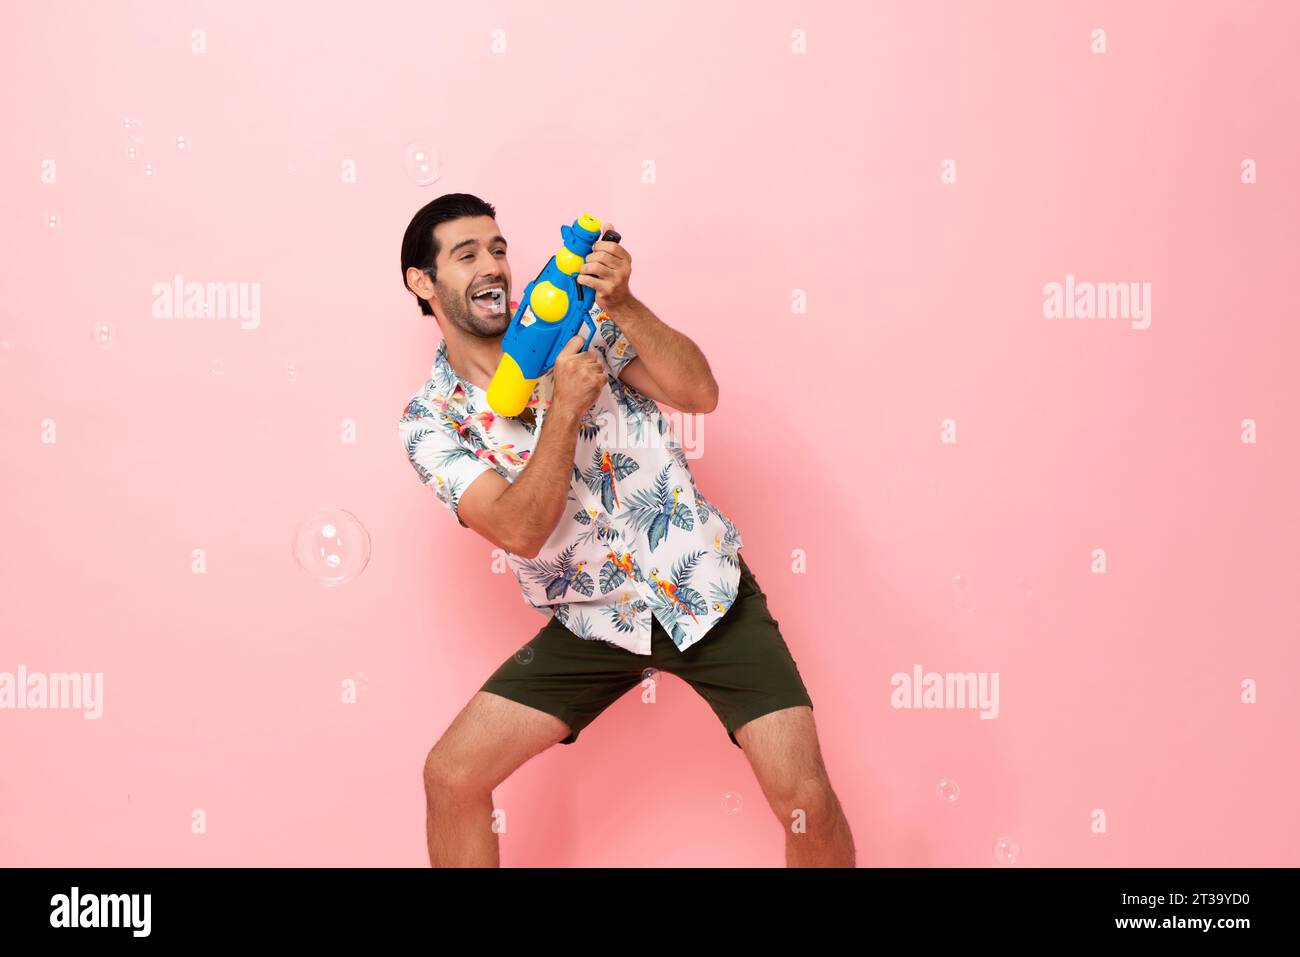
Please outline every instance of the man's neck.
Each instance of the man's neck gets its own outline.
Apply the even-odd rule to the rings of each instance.
[[[464,380],[486,391],[501,361],[503,335],[488,339],[483,339],[460,333],[449,335],[444,334],[447,344],[447,359],[454,371]]]

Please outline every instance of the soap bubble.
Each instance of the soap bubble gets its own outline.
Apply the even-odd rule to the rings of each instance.
[[[440,178],[439,156],[437,152],[419,144],[412,144],[406,148],[405,167],[408,174],[415,183],[420,186],[430,185]]]
[[[526,645],[520,648],[514,655],[515,659],[520,663],[526,665],[530,663],[534,660],[535,654],[533,647]]]
[[[0,365],[4,365],[7,364],[11,350],[10,344],[6,341],[0,341]]]
[[[725,811],[735,814],[739,812],[743,803],[741,796],[735,792],[728,792],[723,795],[722,804]]]
[[[96,343],[103,348],[108,348],[112,346],[115,340],[115,328],[111,323],[103,322],[97,322],[94,326],[94,335]]]
[[[138,151],[136,145],[129,145],[126,150],[127,160],[134,161],[138,158]]]
[[[210,368],[213,375],[217,376],[221,376],[224,371],[223,361],[219,358],[214,358],[210,364]]]
[[[936,794],[938,798],[946,803],[950,803],[955,802],[958,798],[960,790],[958,784],[954,781],[945,779],[939,782],[936,788]]]
[[[993,851],[995,863],[1006,866],[1012,865],[1018,862],[1021,853],[1019,845],[1011,838],[1003,837],[996,842]]]
[[[971,594],[971,584],[968,576],[960,574],[953,577],[956,608],[964,612],[973,612],[974,606]]]
[[[297,367],[293,362],[287,365],[286,371],[288,380],[292,383],[296,383],[298,380],[298,371]]]
[[[144,135],[142,121],[130,118],[123,118],[122,125],[130,140],[135,143],[139,143],[143,141]]]
[[[258,431],[259,437],[265,440],[269,440],[272,436],[272,423],[268,420],[262,420],[259,424]]]
[[[365,569],[370,558],[371,544],[369,533],[354,514],[336,506],[315,511],[299,528],[294,543],[294,553],[299,566],[312,578],[327,586],[335,586],[351,581]]]

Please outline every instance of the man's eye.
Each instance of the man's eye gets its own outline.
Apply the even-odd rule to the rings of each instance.
[[[469,261],[474,258],[474,254],[467,254],[461,257],[461,261]]]

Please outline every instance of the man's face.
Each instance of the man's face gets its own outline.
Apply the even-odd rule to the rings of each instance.
[[[437,277],[434,286],[436,297],[435,308],[440,307],[444,317],[458,329],[483,339],[502,336],[512,320],[509,302],[511,276],[506,253],[507,245],[494,219],[488,216],[462,218],[439,224],[434,231],[440,250],[436,259]],[[494,288],[500,290],[496,296],[479,294]]]

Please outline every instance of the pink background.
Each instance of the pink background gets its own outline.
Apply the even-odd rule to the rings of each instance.
[[[1300,215],[1294,3],[874,4],[765,3],[555,4],[10,3],[3,52],[0,440],[3,459],[0,670],[104,672],[104,717],[64,711],[0,711],[0,865],[426,865],[420,772],[425,753],[490,672],[541,627],[508,575],[492,574],[490,544],[461,529],[404,460],[395,421],[428,374],[440,333],[399,284],[399,238],[414,210],[445,191],[471,191],[497,205],[518,290],[554,250],[560,225],[587,211],[614,222],[634,258],[633,292],[705,350],[722,388],[694,469],[701,488],[730,514],[813,696],[828,769],[855,831],[860,865],[994,867],[994,842],[1010,837],[1024,865],[1297,865],[1297,423],[1295,281]],[[629,693],[568,746],[544,752],[497,790],[505,865],[781,865],[782,837],[745,761],[703,699],[669,676],[651,706]],[[327,504],[355,511],[373,537],[373,558],[354,582],[328,589],[300,573],[289,547],[299,523]],[[1070,274],[1087,281],[1151,282],[1152,324],[1042,317],[1042,286]],[[890,675],[930,670],[999,673],[1001,714],[891,708]],[[261,322],[151,316],[153,283],[261,282]],[[412,142],[440,151],[441,179],[419,187],[403,166]],[[357,704],[340,703],[345,678],[362,681]],[[1106,549],[1108,573],[1090,573],[1092,549]],[[959,783],[955,803],[935,796],[941,779]],[[1108,53],[1090,53],[1092,29],[1106,30]],[[791,53],[792,29],[807,30],[807,54]],[[807,291],[808,313],[791,314],[793,289]],[[1258,184],[1241,183],[1242,160],[1258,163]],[[1258,422],[1258,443],[1241,442],[1242,419]],[[194,548],[206,550],[208,573],[190,572]],[[115,328],[111,348],[94,342],[100,322]],[[1258,703],[1240,701],[1244,679],[1258,682]],[[207,833],[191,833],[192,809],[206,811]],[[791,573],[793,550],[807,552],[807,574]],[[123,119],[138,120],[135,160]]]

